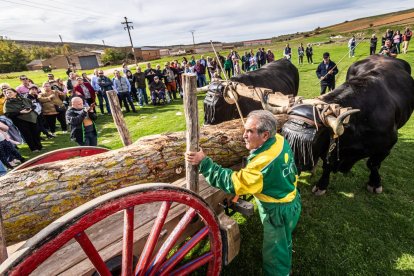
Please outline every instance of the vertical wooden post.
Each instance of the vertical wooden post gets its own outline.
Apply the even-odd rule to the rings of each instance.
[[[5,233],[3,225],[3,221],[1,211],[1,206],[0,209],[0,264],[4,262],[8,257],[7,248],[5,237]]]
[[[127,146],[133,143],[128,129],[125,122],[121,109],[116,91],[112,90],[108,91],[107,90],[107,94],[111,110],[112,115],[116,126],[119,133],[124,146]]]
[[[196,89],[197,87],[195,74],[183,74],[182,78],[184,97],[184,107],[186,122],[186,151],[198,151],[199,149],[198,142],[199,144],[199,130],[198,107]],[[187,188],[196,193],[200,192],[199,191],[198,166],[194,166],[186,161],[185,167],[186,169],[186,178]]]

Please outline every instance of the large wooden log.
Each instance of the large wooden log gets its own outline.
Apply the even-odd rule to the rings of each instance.
[[[29,238],[55,219],[82,204],[96,197],[116,189],[138,183],[161,182],[169,183],[183,177],[185,173],[184,166],[185,137],[183,132],[173,133],[143,137],[131,145],[123,148],[92,156],[40,165],[8,174],[0,178],[0,199],[7,241],[11,243],[16,242]],[[200,145],[208,155],[224,166],[230,166],[241,162],[242,157],[248,154],[242,138],[242,127],[239,120],[236,120],[213,126],[203,127],[200,133]]]

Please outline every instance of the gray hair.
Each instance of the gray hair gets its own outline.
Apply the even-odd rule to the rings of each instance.
[[[259,134],[264,133],[262,132],[268,131],[270,136],[271,137],[275,136],[277,131],[277,121],[273,114],[269,111],[265,110],[257,110],[250,112],[247,117],[247,119],[250,118],[256,118],[258,122],[257,123],[256,127]]]

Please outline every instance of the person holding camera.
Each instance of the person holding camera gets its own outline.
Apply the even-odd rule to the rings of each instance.
[[[34,110],[31,100],[20,96],[16,90],[11,88],[9,88],[5,91],[6,99],[3,109],[5,115],[12,120],[14,125],[18,128],[29,147],[31,151],[35,152],[39,151],[43,148],[40,137],[40,132],[37,126],[37,114]]]
[[[392,46],[391,40],[390,39],[386,39],[384,46],[382,46],[379,52],[380,55],[383,55],[396,58],[397,56],[397,51],[396,47]]]
[[[84,107],[83,99],[79,97],[73,97],[71,100],[71,107],[67,110],[66,115],[66,119],[68,123],[71,127],[71,139],[77,143],[81,146],[97,146],[97,129],[95,123],[97,116],[94,111],[95,103],[92,103],[90,106]]]

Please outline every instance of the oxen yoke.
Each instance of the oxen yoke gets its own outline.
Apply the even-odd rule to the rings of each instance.
[[[348,123],[351,114],[360,111],[347,107],[342,107],[337,104],[329,104],[324,102],[319,99],[312,99],[308,100],[304,100],[292,107],[287,112],[287,121],[283,124],[282,133],[284,137],[288,140],[297,160],[300,158],[305,166],[314,167],[316,162],[313,152],[313,142],[320,128],[324,128],[331,129],[330,134],[330,142],[328,156],[336,148],[339,152],[338,142],[339,144],[338,137],[344,133],[344,124]]]
[[[332,128],[335,138],[343,134],[344,130],[343,124],[347,124],[349,121],[350,114],[360,111],[351,108],[353,107],[342,107],[337,104],[329,104],[324,102],[323,98],[309,99],[305,99],[299,96],[287,95],[264,88],[260,87],[247,86],[241,83],[233,82],[223,82],[223,97],[226,102],[230,104],[235,104],[241,96],[250,98],[261,103],[263,109],[269,110],[276,114],[287,114],[287,120],[292,119],[301,120],[304,122],[314,126],[317,128],[323,125]]]
[[[334,137],[338,137],[344,133],[344,125],[348,123],[351,114],[360,111],[356,109],[352,109],[352,107],[342,107],[337,104],[330,104],[326,103],[319,99],[311,99],[307,100],[303,100],[298,103],[292,107],[288,109],[287,113],[288,115],[288,120],[303,121],[301,122],[314,126],[318,131],[318,128],[323,126],[332,128]]]

